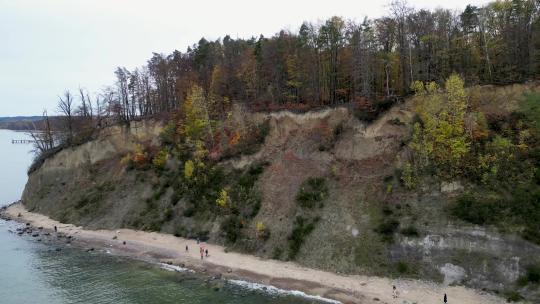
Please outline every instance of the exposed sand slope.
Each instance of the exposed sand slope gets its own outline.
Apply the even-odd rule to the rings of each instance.
[[[200,261],[199,248],[195,241],[176,237],[171,235],[123,229],[115,231],[107,230],[86,230],[81,227],[60,223],[45,216],[27,211],[23,205],[19,203],[11,206],[4,212],[7,216],[22,222],[26,222],[35,227],[42,227],[49,232],[56,225],[64,234],[73,236],[77,241],[93,246],[101,246],[109,248],[112,253],[129,255],[142,258],[150,258],[170,261],[177,265],[183,264],[187,267],[212,272],[219,271],[229,278],[240,278],[265,284],[271,284],[281,288],[301,290],[309,294],[335,299],[347,303],[442,303],[443,294],[447,292],[450,303],[470,304],[505,303],[505,301],[495,296],[467,288],[456,286],[449,286],[416,280],[394,280],[386,278],[362,276],[361,275],[347,276],[305,268],[293,263],[261,259],[253,256],[229,252],[225,252],[223,247],[209,244],[203,244],[209,251],[210,257]],[[399,299],[392,299],[392,285],[396,285],[399,292]],[[185,245],[189,245],[189,252],[185,251]],[[126,245],[121,244],[126,240]],[[113,240],[114,235],[118,238]]]

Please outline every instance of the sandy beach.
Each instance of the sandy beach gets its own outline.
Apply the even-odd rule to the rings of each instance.
[[[268,285],[287,290],[299,290],[307,294],[335,300],[345,303],[386,303],[390,304],[419,303],[442,303],[443,293],[448,294],[449,303],[472,304],[484,303],[505,303],[506,301],[491,294],[459,286],[450,286],[417,280],[395,279],[358,275],[341,275],[303,267],[294,263],[262,259],[254,256],[226,251],[223,247],[210,244],[202,244],[209,252],[209,257],[201,260],[198,242],[171,235],[125,229],[115,230],[88,230],[73,225],[60,223],[46,216],[27,211],[21,203],[10,205],[4,212],[4,216],[20,222],[28,223],[34,227],[43,227],[43,231],[54,232],[54,226],[58,226],[58,232],[73,238],[73,242],[85,247],[106,249],[112,254],[127,256],[148,261],[168,263],[213,275],[221,275],[227,279],[241,280]],[[392,285],[396,285],[399,295],[397,299],[392,298]],[[189,249],[186,253],[186,245]]]

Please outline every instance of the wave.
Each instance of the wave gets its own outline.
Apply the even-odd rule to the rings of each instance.
[[[190,269],[174,265],[170,265],[165,263],[159,263],[161,269],[177,272],[185,272],[194,273],[194,271]]]
[[[319,296],[309,295],[301,291],[295,290],[287,290],[281,289],[271,285],[266,285],[257,283],[253,283],[240,280],[228,280],[229,283],[248,289],[262,291],[262,292],[274,295],[289,295],[327,303],[337,304],[341,304],[341,302],[336,300],[326,298]]]

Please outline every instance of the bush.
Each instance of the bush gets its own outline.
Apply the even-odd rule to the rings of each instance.
[[[155,168],[159,170],[160,170],[164,169],[168,158],[168,153],[166,150],[162,149],[154,158],[152,162]]]
[[[315,226],[319,219],[317,218],[310,220],[304,218],[298,215],[295,220],[292,232],[288,239],[289,243],[289,259],[294,260],[298,253],[307,236],[314,230]]]
[[[405,274],[409,272],[409,266],[407,262],[403,261],[399,261],[396,265],[396,269],[399,274]]]
[[[169,221],[173,218],[174,212],[175,211],[171,208],[167,208],[165,211],[164,216],[165,221]]]
[[[507,302],[519,302],[523,300],[524,298],[524,297],[520,295],[517,291],[508,291],[504,293],[507,299]]]
[[[272,259],[276,260],[280,260],[283,253],[283,249],[280,247],[275,247],[272,253]]]
[[[177,126],[175,121],[174,120],[170,120],[160,133],[160,138],[163,145],[172,145],[176,142],[177,132]]]
[[[462,220],[478,225],[491,224],[499,226],[510,225],[518,226],[523,228],[521,235],[525,239],[540,245],[540,188],[535,185],[526,185],[512,190],[510,199],[502,198],[484,198],[480,199],[471,194],[465,194],[459,197],[451,208],[451,214]]]
[[[191,205],[192,206],[190,206],[183,211],[183,216],[186,217],[192,217],[196,212],[196,211],[195,207]]]
[[[401,234],[406,236],[413,237],[418,237],[419,235],[419,233],[416,227],[414,226],[408,226],[400,231]]]
[[[469,194],[464,194],[457,199],[455,205],[451,209],[452,214],[458,218],[471,223],[480,225],[492,223],[500,214],[500,209],[496,201],[495,202],[486,200],[478,201],[473,195]]]
[[[539,284],[540,282],[540,263],[535,263],[537,264],[533,264],[526,266],[526,274],[519,278],[517,282],[519,286],[524,286],[528,284]]]
[[[235,215],[231,215],[224,220],[221,225],[221,229],[224,233],[227,241],[230,243],[235,243],[239,237],[243,226],[241,220]]]
[[[311,208],[315,207],[316,203],[320,203],[318,207],[322,207],[322,202],[328,195],[328,187],[326,186],[325,179],[321,177],[313,178],[315,177],[311,177],[302,183],[299,191],[296,196],[296,201],[303,207],[307,208]]]
[[[378,225],[375,229],[375,232],[379,233],[382,237],[384,241],[391,242],[393,241],[393,235],[396,231],[399,226],[399,222],[397,220],[393,219],[386,219]]]

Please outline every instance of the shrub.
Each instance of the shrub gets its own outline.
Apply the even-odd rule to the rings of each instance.
[[[493,222],[494,219],[498,217],[500,212],[497,202],[490,201],[484,200],[480,201],[476,199],[473,195],[469,194],[464,194],[457,199],[454,205],[451,209],[452,214],[457,217],[465,221],[480,225]]]
[[[416,178],[414,175],[413,169],[411,163],[406,162],[403,167],[401,173],[401,180],[406,188],[410,190],[415,188],[417,183]]]
[[[152,162],[155,168],[159,170],[160,170],[164,169],[168,158],[168,152],[164,149],[163,149],[158,152],[158,153],[154,158]]]
[[[519,286],[524,286],[530,283],[531,284],[539,284],[540,282],[540,263],[535,263],[537,264],[532,264],[527,266],[525,275],[519,278],[517,282]]]
[[[260,222],[257,222],[256,226],[257,236],[265,241],[269,239],[271,234],[269,229],[266,227],[265,227],[264,223]]]
[[[399,261],[396,265],[396,269],[398,273],[403,274],[405,274],[409,272],[410,268],[407,262],[403,261]]]
[[[527,119],[532,125],[536,130],[540,130],[540,94],[536,93],[525,94],[525,98],[520,105],[522,113],[526,116]]]
[[[275,247],[272,253],[272,259],[279,260],[280,260],[283,253],[283,249],[280,247]]]
[[[175,190],[171,196],[170,200],[170,204],[173,206],[176,206],[179,201],[181,200],[182,196],[183,195],[179,192]]]
[[[384,241],[391,242],[393,241],[393,235],[396,231],[399,226],[399,222],[397,220],[393,219],[386,219],[378,225],[375,229],[375,232],[381,234]]]
[[[195,207],[191,205],[192,206],[190,206],[183,211],[183,216],[188,217],[192,217],[196,212],[196,211]]]
[[[504,293],[507,299],[507,302],[519,302],[523,300],[525,298],[522,296],[516,291],[508,291]]]
[[[226,189],[222,189],[219,196],[216,200],[216,204],[221,207],[223,208],[227,207],[230,203],[229,204],[230,199],[228,193]]]
[[[418,237],[419,235],[419,233],[416,227],[414,226],[408,226],[400,231],[401,234],[406,236],[413,237]]]
[[[177,134],[177,126],[175,121],[174,120],[170,120],[160,133],[161,142],[165,145],[171,145],[175,143]]]
[[[224,220],[221,225],[221,229],[224,233],[227,241],[231,243],[235,243],[240,235],[242,227],[243,227],[242,223],[238,216],[234,215],[231,215]]]
[[[189,160],[185,162],[184,167],[184,177],[188,180],[192,178],[195,169],[195,165],[194,165],[193,161]]]
[[[322,201],[327,197],[328,193],[328,187],[326,186],[325,179],[321,177],[315,178],[311,177],[302,183],[302,184],[298,193],[297,192],[296,200],[301,206],[307,208],[311,208],[315,207],[316,203],[320,203],[320,207],[322,207]]]
[[[317,218],[310,220],[304,218],[298,215],[295,220],[292,232],[288,239],[289,243],[289,259],[294,260],[298,253],[307,236],[314,230],[315,226],[319,219]]]
[[[174,210],[170,207],[165,210],[164,217],[165,221],[169,221],[173,218],[174,212]]]
[[[250,155],[254,154],[259,151],[264,143],[267,136],[269,132],[269,121],[267,120],[259,125],[251,126],[244,133],[234,132],[232,136],[229,141],[229,146],[223,153],[221,157],[223,159],[231,158],[240,155]]]

